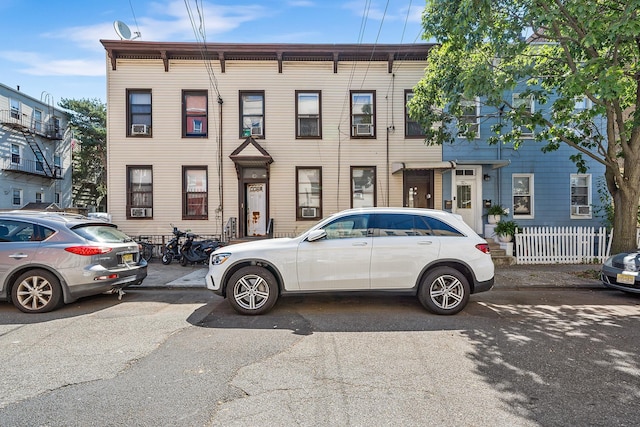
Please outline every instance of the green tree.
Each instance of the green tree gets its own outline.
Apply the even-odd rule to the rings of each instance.
[[[63,98],[60,103],[60,107],[66,110],[67,117],[76,142],[73,152],[73,202],[75,206],[83,206],[94,205],[98,211],[106,211],[107,176],[106,123],[106,105],[97,99],[86,99],[76,100]]]
[[[522,128],[535,130],[535,139],[543,144],[542,152],[555,151],[564,143],[576,150],[571,156],[579,172],[586,172],[585,159],[590,158],[604,165],[606,186],[615,206],[613,222],[614,232],[612,251],[636,249],[637,208],[640,197],[640,114],[636,108],[640,95],[640,0],[428,0],[422,19],[426,38],[438,43],[430,52],[428,66],[409,105],[411,116],[427,130],[426,141],[430,144],[451,143],[458,130],[452,125],[461,117],[464,100],[479,98],[503,118],[494,128],[490,143],[511,143],[519,147]],[[515,105],[503,95],[517,88],[521,96],[533,96],[543,108],[533,113],[523,105]],[[590,101],[591,108],[576,111],[576,100],[585,97]],[[607,126],[598,126],[599,120]]]

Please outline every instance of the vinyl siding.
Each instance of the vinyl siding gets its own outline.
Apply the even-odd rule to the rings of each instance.
[[[403,188],[402,173],[391,175],[390,166],[393,162],[442,161],[442,147],[426,147],[422,139],[404,139],[404,90],[412,88],[422,76],[425,63],[396,61],[393,73],[388,73],[387,62],[339,62],[338,73],[333,73],[333,62],[284,61],[281,74],[275,61],[226,61],[224,74],[217,60],[210,63],[215,75],[209,76],[203,61],[171,60],[167,73],[161,60],[129,60],[117,59],[117,70],[108,69],[107,89],[109,150],[108,155],[109,180],[108,205],[114,221],[125,231],[134,235],[148,233],[168,234],[170,223],[203,234],[220,234],[229,217],[238,217],[238,179],[234,163],[228,156],[246,139],[239,137],[239,91],[265,91],[265,138],[256,140],[274,159],[269,170],[269,217],[274,219],[277,233],[296,233],[309,227],[314,222],[296,221],[295,174],[296,166],[322,167],[323,211],[325,215],[350,207],[350,166],[375,166],[377,170],[377,206],[402,206]],[[126,169],[127,165],[153,165],[153,220],[126,220]],[[182,221],[182,165],[208,166],[209,220]],[[322,140],[295,139],[295,90],[321,91]],[[152,138],[126,138],[126,93],[127,89],[152,89]],[[208,90],[208,138],[181,138],[182,117],[181,96],[183,90]],[[350,90],[376,91],[376,139],[350,139]],[[222,171],[218,172],[220,122],[216,87],[222,99]],[[435,172],[434,206],[442,206],[441,175]],[[388,134],[389,157],[387,162],[387,127],[396,128]],[[218,216],[215,211],[218,205],[224,209]],[[387,196],[387,177],[389,177],[389,192]]]

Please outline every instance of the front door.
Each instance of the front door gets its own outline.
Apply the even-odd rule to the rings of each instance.
[[[266,236],[266,183],[245,183],[246,207],[245,215],[246,221],[246,236]]]
[[[482,211],[480,196],[478,189],[478,182],[479,170],[475,168],[468,168],[466,169],[455,169],[455,176],[453,208],[452,211],[457,214],[461,215],[465,223],[475,230],[479,234],[483,234],[481,217]]]
[[[433,193],[433,170],[404,170],[404,207],[425,208],[434,208]]]

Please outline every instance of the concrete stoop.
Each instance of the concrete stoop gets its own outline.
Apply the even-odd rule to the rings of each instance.
[[[511,255],[506,253],[506,249],[502,248],[499,243],[495,242],[492,238],[485,238],[489,244],[491,256],[495,266],[507,266],[516,264],[516,258]]]

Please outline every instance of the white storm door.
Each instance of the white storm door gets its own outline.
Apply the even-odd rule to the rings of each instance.
[[[476,218],[478,206],[476,206],[476,182],[472,179],[466,179],[462,180],[458,179],[456,183],[456,197],[454,202],[455,206],[454,212],[462,216],[464,222],[472,228],[477,231],[476,222]]]
[[[247,202],[246,211],[246,224],[247,236],[266,236],[266,183],[252,183],[246,185],[245,189]]]

